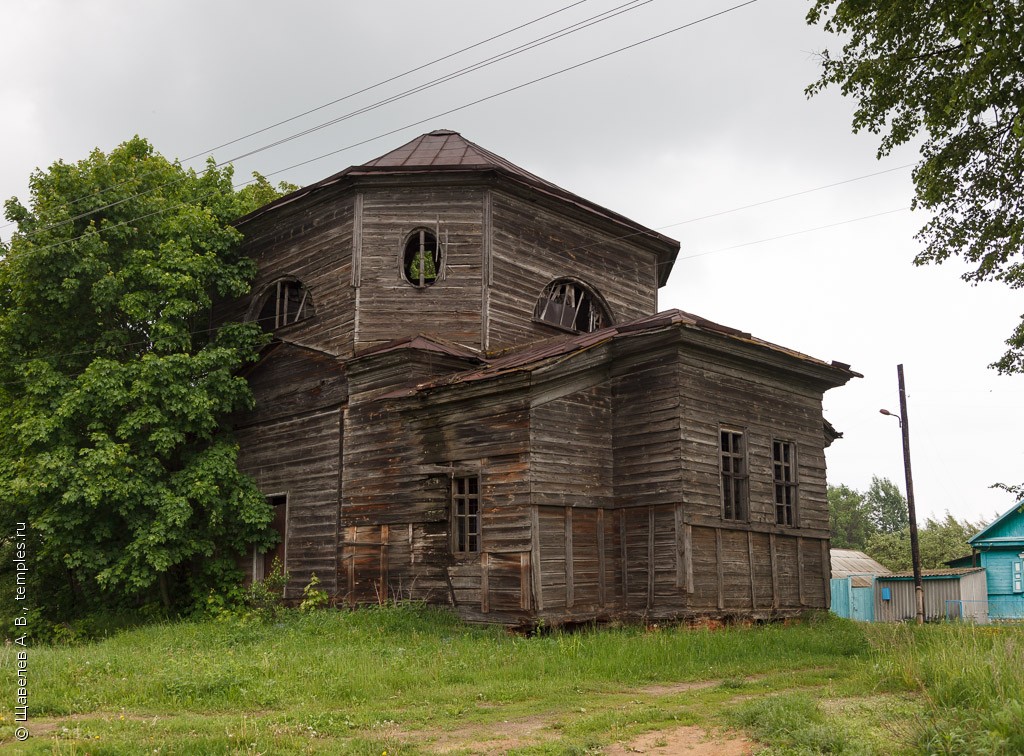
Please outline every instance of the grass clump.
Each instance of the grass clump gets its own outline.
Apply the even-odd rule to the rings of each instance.
[[[774,753],[840,754],[865,752],[861,746],[854,745],[845,729],[837,722],[827,720],[814,700],[807,693],[793,693],[761,698],[744,703],[732,712],[731,718],[735,724],[750,731],[757,740],[772,744]]]
[[[920,693],[926,702],[927,712],[915,722],[913,737],[923,752],[943,754],[1024,754],[1024,628],[1019,626],[999,627],[952,623],[925,627],[909,625],[877,625],[869,628],[868,636],[873,645],[877,673],[883,686]]]

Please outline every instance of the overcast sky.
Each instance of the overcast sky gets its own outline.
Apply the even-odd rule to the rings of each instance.
[[[659,304],[696,313],[819,358],[846,362],[866,376],[825,395],[825,415],[845,436],[828,450],[829,482],[865,489],[876,474],[904,484],[899,426],[877,410],[899,411],[895,365],[905,364],[918,515],[990,520],[1014,502],[991,484],[1024,482],[1024,377],[1000,377],[990,368],[1024,309],[1023,297],[996,283],[972,288],[961,280],[962,263],[916,269],[914,234],[926,218],[910,211],[912,147],[876,161],[877,136],[851,134],[852,103],[831,92],[808,101],[802,91],[818,74],[814,52],[838,43],[803,22],[807,4],[798,0],[762,0],[724,13],[736,2],[659,0],[629,3],[613,0],[488,3],[470,0],[348,2],[240,0],[178,0],[172,3],[35,0],[0,4],[0,70],[0,196],[26,199],[29,172],[58,160],[75,161],[140,133],[168,158],[210,154],[224,161],[370,105],[622,5],[624,14],[239,161],[235,178],[243,182],[253,170],[302,185],[380,155],[431,129],[448,128],[559,185],[680,240],[683,248]],[[333,101],[552,12],[553,16],[414,73],[226,147],[221,145]],[[499,96],[501,92],[688,24],[694,25]]]

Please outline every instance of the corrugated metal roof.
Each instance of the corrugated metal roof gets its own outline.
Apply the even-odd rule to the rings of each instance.
[[[450,375],[390,393],[390,397],[410,396],[418,392],[434,388],[489,379],[508,373],[531,371],[550,361],[586,351],[594,347],[620,338],[649,334],[672,327],[687,327],[724,336],[761,347],[813,365],[844,373],[847,379],[861,376],[844,365],[830,363],[754,338],[749,334],[676,309],[672,309],[627,323],[573,336],[560,337],[506,352],[496,357],[486,360],[486,364],[479,368]]]
[[[846,577],[856,574],[889,575],[891,571],[861,551],[834,548],[830,550],[831,577],[838,578]]]
[[[984,567],[969,567],[965,568],[931,569],[922,570],[922,578],[956,577],[974,573],[984,571]],[[884,576],[885,579],[913,579],[914,575],[912,571],[904,571],[902,572],[889,574]]]

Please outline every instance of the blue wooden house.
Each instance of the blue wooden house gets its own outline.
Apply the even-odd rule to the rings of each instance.
[[[1024,502],[1020,502],[968,541],[979,559],[978,564],[986,569],[989,612],[990,619],[1024,619],[1024,512],[1022,508]]]

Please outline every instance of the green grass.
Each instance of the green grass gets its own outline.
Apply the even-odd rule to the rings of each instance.
[[[493,750],[520,754],[585,753],[644,732],[684,726],[741,729],[778,753],[876,753],[942,751],[941,735],[952,743],[945,752],[1019,753],[1024,719],[1020,697],[1024,687],[1020,629],[863,626],[829,617],[801,623],[715,629],[624,627],[524,637],[493,628],[468,627],[441,610],[407,606],[346,612],[288,613],[274,624],[234,619],[157,624],[128,630],[100,642],[29,649],[30,741],[13,744],[14,647],[0,648],[0,739],[14,753],[339,753],[387,755],[432,752],[472,753],[484,742]],[[950,673],[954,659],[963,673]]]

